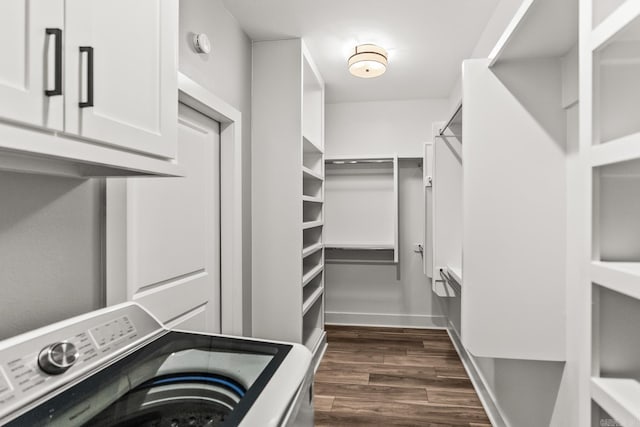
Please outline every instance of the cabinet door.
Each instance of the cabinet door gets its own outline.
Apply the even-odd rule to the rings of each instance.
[[[56,44],[63,42],[64,30],[64,12],[62,0],[2,0],[2,10],[0,14],[0,118],[61,130],[63,117],[63,95],[45,94],[45,90],[54,90],[56,73]],[[61,50],[57,60],[62,61]],[[57,71],[61,78],[61,68]],[[59,83],[58,88],[63,89]]]
[[[178,0],[66,0],[66,21],[68,29],[66,39],[66,81],[68,89],[65,101],[65,131],[89,139],[167,158],[175,158],[177,127],[177,34]]]

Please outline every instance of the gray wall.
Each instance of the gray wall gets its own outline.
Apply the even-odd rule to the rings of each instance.
[[[179,70],[240,111],[242,115],[243,171],[243,300],[245,300],[243,326],[245,335],[251,335],[251,160],[250,156],[251,150],[251,41],[243,31],[233,16],[225,9],[221,0],[180,0],[179,45]],[[197,54],[192,47],[191,38],[194,33],[206,33],[211,40],[212,50],[208,55]]]
[[[23,332],[99,308],[103,303],[103,288],[101,280],[102,241],[101,236],[102,194],[100,180],[84,180],[4,172],[0,173],[0,340]]]
[[[422,168],[414,161],[401,161],[399,175],[399,266],[376,264],[327,264],[325,281],[327,322],[347,323],[345,319],[353,319],[350,323],[389,325],[401,324],[427,326],[441,326],[443,321],[439,303],[431,291],[429,279],[423,274],[421,254],[413,252],[413,244],[423,242],[424,214],[424,200],[422,178]],[[404,156],[422,156],[424,142],[431,141],[431,122],[443,120],[446,114],[447,100],[409,100],[326,104],[326,131],[325,148],[326,156],[353,155],[357,156],[398,154]]]

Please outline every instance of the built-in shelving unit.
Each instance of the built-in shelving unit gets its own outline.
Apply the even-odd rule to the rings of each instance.
[[[640,108],[640,2],[633,0],[580,0],[580,89],[581,111],[580,155],[583,167],[581,171],[585,192],[582,207],[585,212],[584,241],[589,247],[590,259],[586,260],[587,280],[582,282],[580,300],[586,305],[582,310],[589,313],[582,331],[578,331],[583,349],[590,349],[581,361],[584,366],[590,366],[590,390],[581,390],[581,416],[585,424],[596,425],[614,421],[625,427],[640,425],[640,345],[636,331],[640,308],[640,153],[640,125],[636,113]],[[597,406],[592,411],[589,397]]]
[[[323,240],[325,219],[324,132],[324,83],[302,41],[295,39],[253,43],[254,82],[252,119],[253,125],[253,206],[260,207],[253,219],[253,330],[254,336],[302,343],[313,352],[317,364],[326,346],[326,336],[324,332],[324,249]],[[273,99],[279,99],[279,109],[273,109]],[[292,121],[291,116],[300,118]]]
[[[390,156],[345,156],[325,159],[326,177],[325,199],[327,203],[325,209],[325,243],[326,261],[334,263],[398,263],[398,156]]]

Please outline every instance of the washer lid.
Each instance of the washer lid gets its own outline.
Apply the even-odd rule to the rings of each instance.
[[[69,426],[96,425],[118,425],[120,418],[100,419],[101,415],[110,416],[117,414],[125,419],[127,414],[120,411],[109,411],[109,407],[129,400],[129,393],[139,393],[139,387],[149,385],[174,387],[174,395],[182,387],[191,389],[199,385],[210,388],[215,385],[210,374],[226,381],[219,381],[221,394],[225,388],[239,397],[237,403],[225,420],[225,425],[238,425],[271,379],[292,349],[292,345],[181,332],[169,332],[114,362],[105,366],[99,371],[82,379],[79,383],[43,402],[19,417],[9,422],[8,426],[16,426],[49,424]],[[134,400],[135,404],[119,405],[131,412],[140,410],[144,403],[143,399]],[[208,406],[203,399],[201,409],[205,414]]]

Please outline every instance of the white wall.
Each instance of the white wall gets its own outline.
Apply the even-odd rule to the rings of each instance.
[[[411,100],[347,103],[327,104],[325,114],[325,146],[326,156],[374,154],[387,155],[396,151],[399,156],[411,156],[422,157],[422,144],[431,140],[431,122],[445,119],[447,100],[442,100]]]
[[[327,322],[391,325],[444,326],[439,303],[432,294],[429,279],[423,275],[421,254],[413,252],[414,243],[423,243],[424,212],[422,170],[416,161],[400,161],[399,176],[399,265],[345,264],[327,264],[325,277]],[[442,120],[446,112],[446,100],[411,100],[407,101],[395,101],[327,104],[325,114],[326,120],[325,155],[329,157],[343,155],[388,155],[396,152],[401,156],[422,157],[423,143],[431,140],[431,122]]]
[[[103,303],[101,275],[102,235],[100,219],[102,214],[101,180],[83,180],[4,172],[0,172],[0,340],[57,321],[99,308]]]
[[[241,28],[233,16],[225,9],[221,0],[180,0],[179,45],[179,70],[202,85],[241,112],[242,116],[243,186],[243,299],[243,326],[245,335],[251,335],[251,177],[251,63],[251,41]],[[193,33],[206,33],[211,40],[212,50],[209,55],[197,54],[193,49],[191,41]]]

